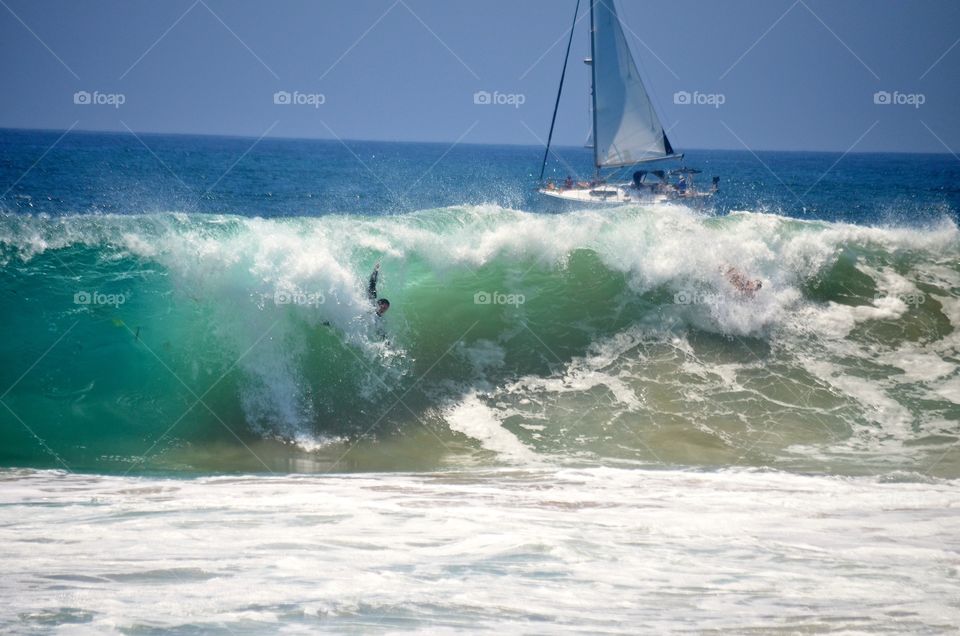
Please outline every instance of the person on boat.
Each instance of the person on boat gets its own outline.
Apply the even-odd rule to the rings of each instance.
[[[761,290],[763,282],[759,279],[749,280],[744,273],[736,268],[731,266],[727,270],[725,275],[727,279],[735,289],[743,295],[749,297],[753,297],[755,293]]]
[[[553,180],[551,179],[552,180],[548,180],[545,186],[545,189],[549,191],[555,191],[557,188]]]
[[[647,172],[639,170],[633,173],[633,185],[635,189],[639,191],[643,188],[643,179]]]
[[[378,294],[376,289],[380,267],[379,260],[375,265],[374,269],[369,279],[368,290],[368,298],[374,302],[375,308],[375,313],[378,318],[382,317],[390,308],[390,302],[385,298],[378,298]]]
[[[680,175],[679,179],[676,187],[678,192],[681,196],[685,196],[687,189],[687,184],[686,180],[685,175]]]
[[[569,175],[565,178],[564,185],[563,184],[564,189],[572,189],[574,186],[574,182],[571,176]]]

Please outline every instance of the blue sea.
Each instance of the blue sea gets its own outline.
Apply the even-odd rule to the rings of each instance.
[[[16,633],[711,633],[954,633],[960,621],[960,163],[951,155],[687,151],[686,165],[720,177],[720,192],[705,205],[664,204],[585,209],[549,202],[535,192],[543,149],[528,147],[0,130],[0,292],[3,298],[0,379],[0,630]],[[591,176],[590,150],[561,147],[546,171],[554,179]],[[379,261],[378,293],[392,302],[384,318],[374,317],[366,281]],[[763,286],[751,295],[730,282],[731,269]]]

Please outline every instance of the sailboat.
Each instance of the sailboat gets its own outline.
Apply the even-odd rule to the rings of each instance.
[[[626,38],[613,0],[590,0],[591,35],[591,54],[584,62],[591,67],[592,134],[591,141],[596,172],[592,181],[573,180],[570,176],[563,182],[543,181],[572,43],[574,26],[571,30],[540,175],[540,193],[553,198],[582,203],[622,204],[636,202],[658,202],[707,198],[717,191],[719,177],[714,177],[712,187],[707,190],[698,190],[692,181],[700,171],[683,166],[683,153],[676,153],[667,136],[642,81]],[[672,169],[650,169],[650,162],[680,161],[680,167]],[[631,180],[616,182],[613,177],[631,173]],[[616,169],[609,179],[603,179],[603,169]],[[575,27],[580,4],[579,0],[573,17]]]

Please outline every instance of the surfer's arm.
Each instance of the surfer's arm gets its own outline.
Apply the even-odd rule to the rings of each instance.
[[[368,290],[368,297],[372,300],[377,300],[377,292],[376,287],[378,278],[380,263],[378,262],[375,266],[373,271],[369,279]]]

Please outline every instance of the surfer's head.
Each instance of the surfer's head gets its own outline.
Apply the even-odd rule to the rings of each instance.
[[[376,315],[381,316],[385,314],[388,310],[390,306],[390,302],[385,298],[381,298],[377,300],[376,307]]]

